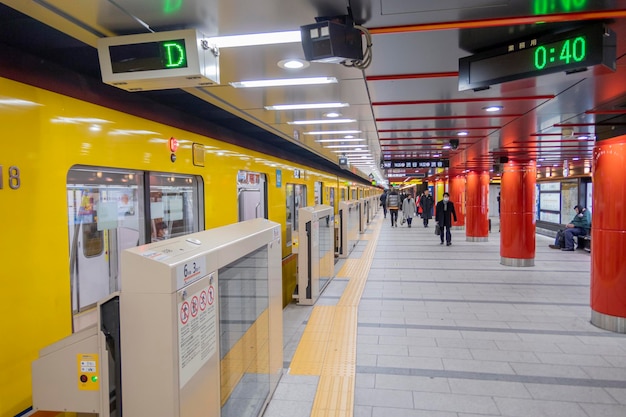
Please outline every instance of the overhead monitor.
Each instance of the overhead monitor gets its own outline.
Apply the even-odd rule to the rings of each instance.
[[[507,45],[499,46],[488,51],[459,59],[459,91],[471,89],[482,89],[496,84],[560,72],[575,72],[595,65],[602,64],[613,70],[616,70],[616,34],[599,22],[590,25],[573,30],[532,38],[518,40]]]
[[[98,52],[103,82],[128,91],[142,91],[164,89],[208,86],[219,84],[219,62],[217,49],[208,44],[202,35],[194,29],[103,38],[98,40]]]

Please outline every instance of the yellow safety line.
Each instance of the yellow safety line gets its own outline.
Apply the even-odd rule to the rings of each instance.
[[[356,350],[358,305],[363,292],[372,261],[378,238],[382,221],[369,223],[375,232],[370,235],[364,252],[360,259],[348,259],[337,275],[349,278],[349,282],[336,306],[315,306],[313,310],[291,363],[290,373],[296,375],[319,375],[320,378],[310,417],[352,417],[354,408],[354,393],[356,369]]]

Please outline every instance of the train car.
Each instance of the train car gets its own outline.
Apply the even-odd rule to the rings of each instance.
[[[127,248],[261,216],[282,224],[283,298],[285,304],[291,301],[296,275],[296,255],[292,255],[291,246],[296,229],[298,208],[317,203],[329,204],[336,208],[339,194],[343,200],[348,196],[347,183],[355,179],[323,171],[152,120],[135,116],[98,104],[7,78],[0,78],[0,121],[7,131],[0,157],[0,195],[2,283],[1,405],[0,416],[13,416],[31,407],[31,364],[40,349],[94,322],[93,307],[98,300],[119,289],[120,253]],[[360,187],[367,189],[365,179]]]

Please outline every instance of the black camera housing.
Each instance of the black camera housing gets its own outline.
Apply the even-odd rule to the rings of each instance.
[[[456,150],[459,146],[459,140],[457,139],[451,139],[450,142],[450,146],[452,150]]]

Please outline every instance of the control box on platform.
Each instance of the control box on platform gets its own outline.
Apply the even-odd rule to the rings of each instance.
[[[310,305],[314,304],[326,286],[334,276],[334,229],[333,208],[327,205],[317,205],[313,207],[306,207],[298,209],[298,228],[299,232],[297,249],[298,259],[297,287],[293,296],[299,304]]]
[[[121,266],[121,291],[98,303],[98,323],[66,338],[40,351],[40,357],[33,362],[33,409],[40,410],[91,413],[106,417],[170,416],[175,417],[258,417],[263,412],[282,374],[282,281],[280,225],[263,218],[244,222],[137,247],[123,251]]]

